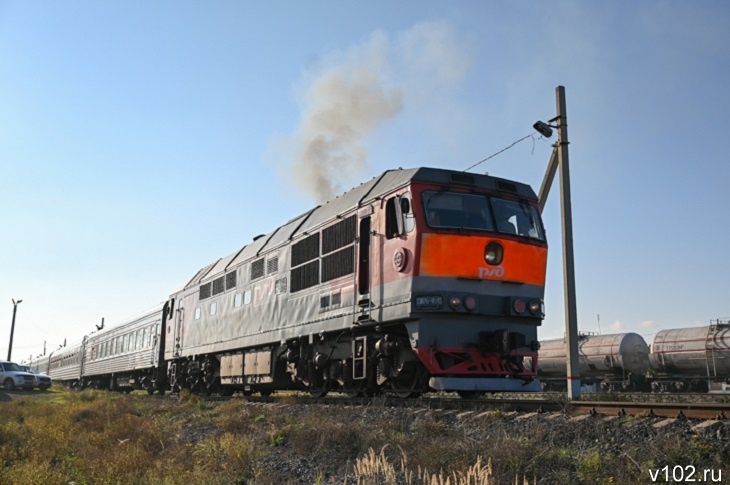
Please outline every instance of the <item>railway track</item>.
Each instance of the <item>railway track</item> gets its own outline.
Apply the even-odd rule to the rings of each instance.
[[[688,402],[586,401],[567,401],[564,394],[550,395],[543,394],[518,397],[491,397],[476,399],[465,399],[439,396],[416,399],[405,399],[385,397],[368,398],[337,396],[317,398],[297,395],[253,396],[245,397],[249,402],[270,403],[291,403],[330,406],[403,407],[481,412],[496,411],[527,413],[562,413],[572,415],[636,416],[659,417],[678,419],[707,419],[722,420],[730,418],[730,402]],[[211,397],[207,399],[218,400],[230,399],[219,397]]]

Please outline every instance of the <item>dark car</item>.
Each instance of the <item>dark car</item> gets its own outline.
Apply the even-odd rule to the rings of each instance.
[[[51,387],[52,381],[51,377],[46,374],[40,372],[36,369],[30,366],[26,365],[17,365],[24,371],[35,375],[37,379],[37,386],[41,391],[45,391]]]

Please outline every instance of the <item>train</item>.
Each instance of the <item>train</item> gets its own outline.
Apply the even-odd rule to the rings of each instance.
[[[698,392],[725,393],[730,392],[730,319],[715,319],[706,326],[660,330],[649,345],[641,335],[632,332],[609,335],[579,334],[578,342],[580,382],[588,391],[615,392]],[[538,358],[538,376],[545,390],[564,390],[566,386],[567,363],[565,339],[542,340]]]
[[[435,391],[457,392],[464,398],[487,392],[534,392],[543,389],[538,377],[538,329],[544,317],[544,291],[548,248],[536,194],[528,184],[486,175],[434,168],[390,169],[323,205],[319,205],[195,272],[183,285],[164,296],[159,305],[107,329],[100,329],[32,363],[57,381],[76,387],[129,391],[137,389],[162,393],[184,389],[203,394],[267,394],[281,390],[302,390],[318,397],[333,391],[354,395],[385,394],[405,398]]]

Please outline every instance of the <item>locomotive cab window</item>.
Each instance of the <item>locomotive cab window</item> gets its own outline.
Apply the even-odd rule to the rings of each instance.
[[[423,202],[427,223],[431,228],[466,229],[488,231],[494,231],[494,225],[486,196],[439,191],[425,191],[423,195]]]
[[[491,201],[495,216],[497,228],[499,232],[507,234],[514,234],[540,240],[544,240],[545,238],[538,211],[535,207],[523,202],[493,197]]]

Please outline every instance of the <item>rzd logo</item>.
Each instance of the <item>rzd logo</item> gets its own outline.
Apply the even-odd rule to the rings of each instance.
[[[504,267],[500,265],[495,267],[479,267],[479,278],[481,279],[493,277],[491,278],[502,278],[505,273]]]

